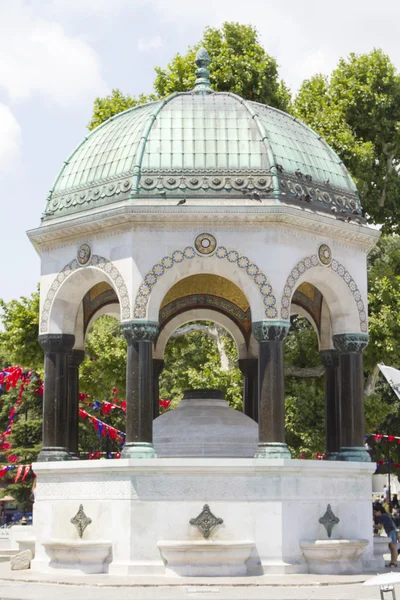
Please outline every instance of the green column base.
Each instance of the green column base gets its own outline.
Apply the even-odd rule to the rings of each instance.
[[[157,458],[157,455],[152,444],[141,442],[143,443],[137,442],[139,443],[129,443],[125,444],[121,454],[121,458],[130,458],[134,459],[147,458]]]
[[[336,459],[336,460],[341,461],[364,462],[371,462],[371,458],[370,456],[364,447],[341,447]]]
[[[328,452],[326,456],[326,460],[331,461],[335,461],[339,460],[338,457],[338,452]]]
[[[63,461],[68,461],[73,459],[73,457],[68,451],[65,447],[44,447],[40,452],[37,458],[37,462],[42,462]]]
[[[258,446],[254,456],[255,458],[280,459],[291,459],[291,454],[286,444],[284,443],[270,443],[262,444],[258,444]]]

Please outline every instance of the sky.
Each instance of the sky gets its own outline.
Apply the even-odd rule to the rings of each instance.
[[[206,26],[220,26],[225,20],[254,25],[259,31],[261,42],[268,53],[276,57],[280,68],[280,75],[295,93],[303,80],[318,72],[329,74],[341,58],[352,52],[361,53],[382,47],[400,71],[400,46],[399,41],[400,1],[388,0],[380,4],[370,0],[317,0],[0,0],[0,254],[1,258],[0,297],[7,301],[34,292],[40,275],[39,259],[25,232],[39,226],[47,194],[63,162],[86,135],[94,98],[108,94],[114,87],[132,95],[151,93],[155,66],[165,67],[173,56],[199,41]]]

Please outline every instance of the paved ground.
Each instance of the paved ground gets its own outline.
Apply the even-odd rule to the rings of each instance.
[[[29,572],[11,572],[8,563],[1,563],[0,568],[0,600],[226,600],[380,600],[379,588],[362,586],[362,582],[370,576],[334,576],[296,575],[236,578],[233,586],[232,579],[220,578],[175,579],[160,577],[121,577],[88,575],[75,577],[68,575],[46,576]],[[400,598],[400,584],[395,590]],[[391,600],[391,594],[386,594],[387,600]]]

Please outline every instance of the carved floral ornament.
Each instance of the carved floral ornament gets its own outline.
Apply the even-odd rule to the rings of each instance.
[[[81,251],[84,245],[89,249],[89,253],[91,253],[90,247],[85,244],[83,244],[78,251],[78,259],[74,259],[63,268],[54,279],[46,296],[43,306],[40,323],[40,333],[46,333],[48,329],[51,306],[57,294],[58,290],[63,283],[71,274],[79,269],[91,266],[99,269],[106,273],[113,283],[117,294],[121,309],[121,316],[122,320],[129,320],[130,316],[130,303],[128,291],[122,275],[116,266],[109,260],[101,256],[95,255],[91,255],[91,259],[87,258],[86,263],[80,264],[79,261]],[[83,257],[85,261],[88,253],[84,248]]]
[[[298,279],[308,270],[312,268],[323,266],[330,269],[342,278],[348,287],[353,297],[356,304],[359,317],[360,330],[364,333],[368,332],[367,319],[367,312],[361,294],[355,281],[351,275],[342,264],[332,258],[332,254],[328,245],[324,244],[319,247],[318,254],[311,255],[303,258],[293,268],[286,281],[281,302],[281,318],[285,320],[290,319],[290,307],[292,296],[297,286]]]
[[[203,247],[197,242],[206,240],[210,241],[210,245],[206,249],[213,245],[215,238],[210,234],[200,234],[195,241],[195,247],[191,246],[187,246],[181,250],[176,250],[169,255],[164,257],[147,272],[140,286],[136,296],[133,313],[134,319],[146,319],[147,308],[151,292],[159,280],[164,274],[168,270],[181,263],[185,260],[191,260],[197,256],[201,256],[205,258],[210,254],[204,253],[198,250],[198,246]],[[259,290],[264,306],[264,314],[267,319],[276,319],[278,315],[276,299],[272,287],[269,283],[266,276],[257,265],[250,260],[247,256],[241,255],[237,250],[230,250],[223,246],[218,246],[213,253],[218,260],[226,260],[231,263],[236,265],[247,273],[248,277],[255,283]]]

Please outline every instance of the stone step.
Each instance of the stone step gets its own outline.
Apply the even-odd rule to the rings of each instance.
[[[8,562],[11,558],[13,556],[19,552],[19,550],[17,549],[0,549],[0,563],[3,562]]]

